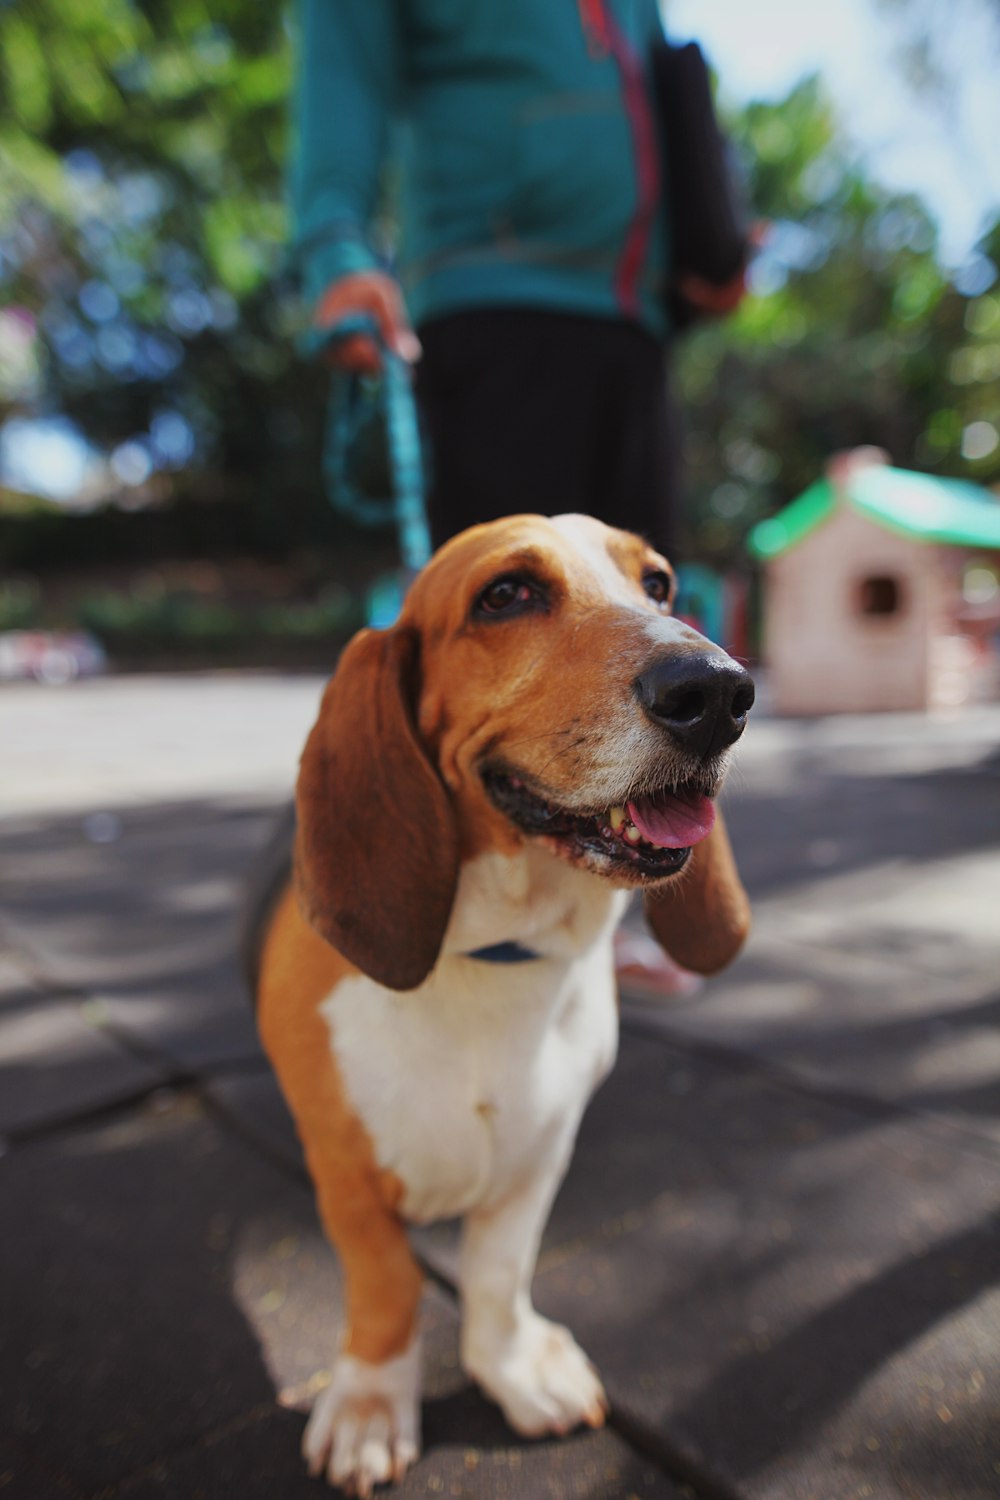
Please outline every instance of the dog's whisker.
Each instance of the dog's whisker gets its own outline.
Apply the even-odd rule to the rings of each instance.
[[[506,742],[506,748],[511,749],[549,738],[571,734],[579,729],[579,721],[575,720],[565,726],[543,731],[536,735],[524,736]]]
[[[586,743],[587,739],[587,735],[581,735],[578,739],[554,752],[545,763],[541,766],[541,774],[543,774],[552,764],[563,756],[568,754],[581,745]]]

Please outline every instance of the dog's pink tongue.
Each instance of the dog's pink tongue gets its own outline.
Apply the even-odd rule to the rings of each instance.
[[[639,832],[649,843],[666,848],[683,848],[691,846],[702,840],[710,833],[715,821],[716,811],[713,802],[705,795],[694,793],[680,795],[662,792],[655,799],[643,798],[627,803],[628,813]]]

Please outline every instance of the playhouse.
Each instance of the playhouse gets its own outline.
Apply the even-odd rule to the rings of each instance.
[[[954,707],[977,698],[997,696],[1000,683],[1000,498],[973,484],[891,468],[879,450],[864,449],[832,458],[825,475],[776,516],[759,523],[749,535],[750,550],[764,565],[764,649],[775,710],[788,715]]]

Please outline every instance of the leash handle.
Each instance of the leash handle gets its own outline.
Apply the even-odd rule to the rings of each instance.
[[[314,333],[310,339],[311,352],[317,354],[342,339],[362,334],[378,344],[383,369],[378,377],[361,376],[353,372],[334,370],[331,380],[323,449],[323,469],[328,498],[336,509],[364,525],[396,524],[403,567],[416,572],[428,561],[432,551],[426,511],[426,485],[417,411],[409,365],[386,346],[375,321],[367,316],[352,316],[325,330]],[[360,435],[380,414],[384,425],[388,454],[391,494],[381,499],[362,494],[351,471]]]

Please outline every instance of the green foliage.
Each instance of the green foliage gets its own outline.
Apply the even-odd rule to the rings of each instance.
[[[33,0],[31,7],[0,6],[0,300],[33,325],[40,354],[41,392],[0,383],[0,410],[58,410],[70,417],[100,453],[125,452],[130,466],[181,476],[186,495],[237,494],[249,510],[299,513],[322,505],[312,449],[322,401],[322,381],[295,358],[289,335],[297,310],[281,278],[286,237],[283,186],[290,51],[284,8],[198,0]],[[279,548],[285,531],[280,521],[270,529]]]
[[[130,254],[146,251],[145,266],[181,251],[189,282],[245,294],[273,271],[282,243],[281,180],[290,61],[282,7],[250,7],[225,0],[213,6],[194,0],[165,4],[110,0],[96,7],[83,0],[35,0],[31,7],[0,9],[5,154],[0,201],[8,211],[42,206],[51,220],[39,232],[58,227],[71,232],[63,248],[72,268],[120,271]],[[165,312],[173,277],[141,288]],[[236,255],[243,239],[250,267],[233,279],[225,263]],[[112,247],[93,219],[102,214],[106,230],[120,228],[125,238]],[[124,299],[132,306],[139,288],[128,285]]]
[[[48,513],[0,520],[0,562],[37,571],[44,561],[247,551],[262,556],[309,548],[350,554],[352,574],[371,543],[331,517],[321,491],[318,454],[325,381],[292,352],[298,308],[281,276],[285,230],[283,183],[291,52],[283,10],[228,0],[34,0],[30,6],[0,5],[0,302],[0,361],[16,347],[0,381],[0,412],[63,412],[111,462],[124,501],[141,494],[142,472],[156,479],[157,509],[134,514],[112,508],[85,520]],[[884,446],[895,463],[992,483],[1000,477],[1000,289],[996,284],[1000,223],[984,242],[978,262],[954,279],[939,265],[934,228],[919,201],[886,193],[852,159],[819,84],[809,80],[778,104],[752,104],[731,121],[757,215],[772,225],[747,299],[736,316],[687,336],[678,355],[679,382],[688,412],[689,505],[683,527],[684,554],[710,562],[738,558],[748,526],[806,488],[832,450],[867,442]],[[191,631],[223,636],[232,623],[227,615],[188,614]],[[132,602],[129,607],[157,629],[155,609]]]
[[[0,631],[28,629],[38,624],[40,615],[41,592],[36,583],[30,580],[6,580],[0,584]]]
[[[315,602],[240,607],[221,599],[200,598],[185,592],[134,587],[127,592],[105,590],[82,598],[75,610],[76,622],[93,632],[110,651],[142,652],[152,649],[199,652],[215,648],[248,650],[269,642],[291,642],[340,643],[364,622],[356,603],[341,589]]]
[[[989,482],[1000,480],[1000,440],[994,426],[1000,406],[1000,290],[995,283],[1000,224],[964,276],[963,292],[938,264],[935,226],[918,200],[889,193],[867,178],[848,153],[817,79],[804,82],[781,104],[752,104],[731,121],[731,131],[748,171],[751,202],[770,228],[752,277],[753,292],[732,319],[697,331],[680,350],[679,380],[688,416],[689,502],[682,535],[686,554],[723,562],[737,556],[749,526],[803,491],[821,471],[830,452],[863,444],[880,445],[897,465]]]

